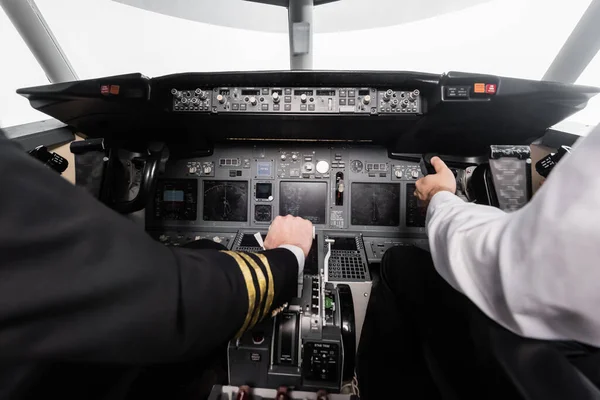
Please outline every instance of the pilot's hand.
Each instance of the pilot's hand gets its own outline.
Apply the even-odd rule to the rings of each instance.
[[[436,193],[443,191],[447,191],[454,194],[456,191],[456,179],[453,173],[439,157],[433,157],[431,160],[431,165],[435,168],[436,174],[430,174],[416,181],[416,189],[415,194],[419,199],[428,203]]]
[[[283,245],[293,245],[299,247],[307,257],[313,242],[313,224],[309,221],[299,217],[295,217],[288,215],[284,217],[278,215],[271,225],[264,243],[265,249],[273,249]]]

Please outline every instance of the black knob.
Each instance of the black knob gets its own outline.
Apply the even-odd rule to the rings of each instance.
[[[431,163],[431,159],[436,156],[438,155],[434,153],[426,153],[428,154],[423,154],[423,155],[420,162],[420,168],[423,175],[423,176],[427,176],[429,174],[434,174],[436,173],[435,169]]]

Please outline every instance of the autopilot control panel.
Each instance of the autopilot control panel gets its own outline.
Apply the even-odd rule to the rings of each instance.
[[[172,110],[176,112],[213,113],[250,113],[273,114],[283,113],[322,114],[419,114],[423,112],[423,100],[419,89],[408,90],[392,89],[379,89],[368,87],[249,87],[216,87],[211,89],[195,88],[171,88],[172,104]]]

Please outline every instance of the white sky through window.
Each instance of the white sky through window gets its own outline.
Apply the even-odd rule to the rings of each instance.
[[[540,0],[491,0],[454,11],[445,11],[431,17],[378,28],[348,30],[315,34],[313,43],[314,69],[343,70],[406,70],[440,73],[452,70],[492,74],[530,79],[540,79],[589,5],[591,0],[571,0],[567,2]],[[212,25],[148,11],[109,0],[36,0],[37,5],[80,78],[85,79],[134,72],[140,72],[151,77],[180,72],[214,71],[289,70],[289,54],[287,33],[266,32]],[[12,62],[2,64],[0,78],[0,124],[7,126],[46,118],[30,108],[27,101],[14,93],[16,88],[48,83],[43,72],[4,13],[0,11],[0,42],[10,50]],[[600,99],[592,99],[589,108],[568,119],[587,124],[598,124]],[[576,83],[600,86],[600,61],[597,55]],[[330,16],[351,15],[352,2],[339,1],[315,8]],[[276,18],[287,19],[286,8],[277,7]],[[256,4],[256,15],[249,15],[244,18],[258,18],[265,6]],[[321,23],[327,23],[324,18],[316,19]]]

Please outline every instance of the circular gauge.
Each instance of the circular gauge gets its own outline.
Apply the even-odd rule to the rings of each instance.
[[[317,162],[316,167],[317,172],[321,173],[322,174],[326,174],[329,170],[329,163],[326,161],[322,160]]]
[[[363,163],[359,160],[353,160],[351,163],[351,171],[355,173],[360,173],[363,169]]]
[[[272,210],[270,205],[257,205],[255,206],[255,210],[254,217],[256,222],[270,222],[272,218]]]

